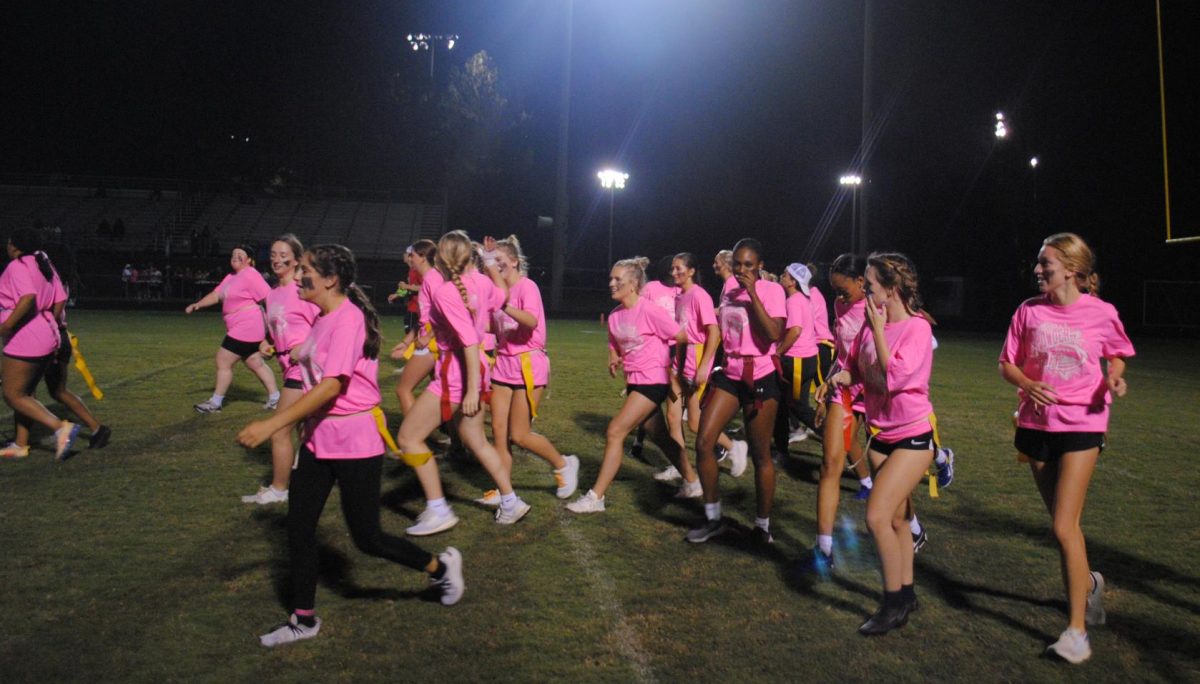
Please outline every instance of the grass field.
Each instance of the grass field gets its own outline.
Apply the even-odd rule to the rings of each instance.
[[[534,509],[524,521],[505,529],[469,501],[489,483],[476,463],[443,463],[443,475],[462,524],[421,544],[433,551],[452,544],[464,552],[467,595],[449,610],[430,600],[421,575],[356,552],[332,498],[320,529],[322,560],[317,606],[324,623],[320,638],[268,652],[255,637],[286,617],[285,508],[253,508],[238,501],[269,474],[268,452],[243,450],[232,442],[239,427],[262,414],[262,387],[241,367],[223,413],[198,416],[190,406],[211,394],[214,352],[222,333],[218,316],[78,311],[71,322],[107,397],[89,404],[115,432],[111,446],[57,464],[46,447],[22,461],[0,462],[0,681],[323,680],[464,681],[895,681],[1200,680],[1200,527],[1197,516],[1200,380],[1192,344],[1135,339],[1140,354],[1128,367],[1130,394],[1116,404],[1107,450],[1093,481],[1084,519],[1092,564],[1108,578],[1108,626],[1092,629],[1093,660],[1077,668],[1039,656],[1065,625],[1063,593],[1049,522],[1026,469],[1014,462],[1009,419],[1015,396],[994,371],[1001,336],[940,335],[932,386],[945,441],[959,454],[956,482],[938,500],[916,499],[931,539],[917,559],[917,591],[923,603],[906,628],[869,641],[854,630],[877,605],[881,585],[860,502],[843,499],[839,566],[832,580],[808,584],[789,579],[788,566],[814,542],[817,444],[801,443],[781,472],[773,523],[777,544],[765,552],[732,535],[696,547],[681,540],[701,515],[697,502],[678,503],[643,462],[628,461],[608,496],[608,513],[575,518],[553,497],[552,480],[540,460],[518,453],[515,486]],[[620,384],[606,376],[604,338],[596,322],[553,322],[550,333],[554,380],[538,425],[564,451],[582,456],[584,491],[597,472],[606,422],[619,404]],[[389,461],[384,475],[384,528],[399,534],[424,505],[409,469]],[[753,478],[721,477],[726,514],[747,527],[753,520]],[[390,362],[383,362],[381,384],[393,429],[399,424]],[[402,322],[391,317],[384,332],[396,340]]]

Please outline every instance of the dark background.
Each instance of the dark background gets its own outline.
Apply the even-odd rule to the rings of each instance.
[[[850,202],[836,178],[854,167],[866,177],[864,210],[870,249],[900,249],[915,258],[925,279],[957,275],[967,281],[967,318],[1002,322],[1031,290],[1030,266],[1043,236],[1063,229],[1081,233],[1097,248],[1105,290],[1133,326],[1140,320],[1144,279],[1192,281],[1200,242],[1164,246],[1166,231],[1155,9],[1153,2],[871,2],[869,75],[874,143],[863,149],[864,2],[576,0],[572,25],[570,152],[570,266],[604,269],[609,199],[594,174],[610,163],[632,174],[615,201],[616,254],[658,256],[686,249],[708,257],[746,235],[763,239],[774,271],[795,259],[827,261],[849,248]],[[448,188],[450,226],[478,234],[520,234],[535,264],[549,265],[550,232],[533,226],[536,215],[553,215],[559,104],[566,25],[565,3],[546,0],[385,2],[243,2],[32,3],[5,11],[0,119],[0,172],[72,173],[231,181],[252,187]],[[1200,14],[1193,3],[1167,0],[1164,10],[1173,235],[1200,236],[1195,45]],[[470,128],[445,98],[468,57],[486,50],[504,107],[489,126]],[[438,48],[431,79],[427,52],[413,52],[404,36],[417,31],[460,34],[453,52]],[[1012,133],[1001,142],[992,134],[996,111],[1004,111]]]

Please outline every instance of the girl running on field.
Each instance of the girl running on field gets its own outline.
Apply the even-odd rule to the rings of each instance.
[[[687,334],[687,343],[678,347],[680,351],[674,361],[682,388],[682,403],[686,407],[688,428],[694,434],[698,434],[701,414],[701,400],[711,379],[715,359],[720,346],[720,333],[712,298],[700,284],[700,278],[694,254],[685,252],[674,256],[672,263],[672,275],[681,293],[676,301],[675,318]],[[741,440],[732,440],[722,431],[718,437],[719,460],[730,459],[732,476],[739,477],[744,473],[748,462],[748,444]]]
[[[413,245],[409,245],[405,250],[404,261],[408,269],[406,280],[398,283],[396,292],[387,296],[387,300],[389,304],[399,299],[403,300],[406,309],[405,320],[405,335],[399,346],[400,349],[406,349],[408,345],[415,341],[419,328],[418,324],[420,311],[417,297],[422,281],[420,272],[414,267],[412,258],[415,251]]]
[[[296,275],[304,250],[298,238],[290,233],[281,236],[274,241],[270,249],[270,265],[278,281],[266,298],[267,327],[270,339],[260,343],[260,351],[266,358],[274,354],[281,368],[284,381],[276,411],[283,412],[298,400],[304,392],[300,365],[291,357],[290,352],[306,339],[321,310],[318,306],[302,298]],[[260,486],[256,493],[242,497],[242,503],[266,504],[287,502],[288,486],[295,454],[292,438],[293,424],[289,424],[271,436],[272,466],[272,482],[267,486]]]
[[[483,334],[489,319],[508,305],[508,292],[474,268],[475,252],[468,236],[460,230],[443,235],[438,244],[437,267],[445,281],[433,292],[430,316],[439,351],[439,359],[432,382],[405,414],[397,439],[404,461],[415,469],[426,496],[427,506],[407,533],[416,536],[435,534],[454,526],[459,520],[446,502],[436,463],[425,441],[439,424],[453,420],[463,444],[472,452],[492,477],[500,493],[499,507],[495,515],[496,522],[504,525],[516,523],[532,508],[513,491],[509,473],[496,449],[485,437],[482,407],[489,390],[490,368],[482,351]]]
[[[675,282],[672,270],[673,257],[668,256],[659,260],[654,269],[657,278],[651,279],[649,269],[647,273],[647,281],[640,291],[639,296],[660,307],[672,317],[676,316],[676,303],[681,291]],[[664,413],[670,434],[674,440],[684,445],[685,451],[683,458],[687,460],[686,449],[686,441],[683,434],[683,406],[681,398],[683,392],[673,366],[669,377],[671,389]],[[654,474],[654,479],[663,482],[672,482],[681,478],[682,474],[676,466],[668,464],[665,468]],[[701,492],[699,481],[693,478],[694,481],[681,488],[676,495],[682,498],[695,498],[700,496]],[[644,426],[639,426],[635,433],[633,450],[640,458],[646,431]],[[669,355],[673,362],[676,357],[677,346],[673,341],[669,347]]]
[[[431,351],[429,343],[434,339],[429,325],[432,294],[445,281],[434,266],[438,247],[432,240],[422,239],[411,245],[412,252],[408,257],[411,272],[415,271],[421,280],[416,300],[418,310],[416,332],[413,342],[402,342],[392,350],[391,357],[396,360],[409,356],[404,366],[395,390],[403,411],[406,415],[416,401],[414,390],[419,383],[433,372],[437,352]],[[412,351],[407,351],[411,345]]]
[[[259,379],[269,394],[263,408],[269,410],[276,408],[280,396],[273,373],[258,350],[266,334],[262,305],[271,289],[255,268],[250,247],[239,244],[231,250],[230,265],[233,272],[225,277],[212,292],[185,308],[185,314],[220,303],[227,332],[215,357],[217,371],[214,392],[209,399],[193,406],[198,413],[219,412],[222,408],[226,393],[232,381],[233,367],[240,359]]]
[[[1034,269],[1040,295],[1024,302],[1014,314],[1000,358],[1001,377],[1020,389],[1015,446],[1024,459],[1028,460],[1035,483],[1052,518],[1052,527],[1060,549],[1062,570],[1069,606],[1068,627],[1047,650],[1076,665],[1092,655],[1086,626],[1106,623],[1102,599],[1104,577],[1090,568],[1080,522],[1089,483],[1105,441],[1112,395],[1126,395],[1125,360],[1136,353],[1113,306],[1096,297],[1100,282],[1094,270],[1095,255],[1083,239],[1073,233],[1058,233],[1045,238]]]
[[[495,259],[495,267],[508,289],[508,302],[494,313],[491,323],[497,340],[495,364],[492,377],[491,411],[494,442],[504,467],[511,477],[512,467],[511,442],[537,455],[552,467],[557,486],[556,497],[567,499],[576,491],[580,460],[574,455],[562,455],[546,437],[532,430],[532,420],[536,415],[550,377],[549,358],[545,351],[547,328],[542,298],[537,284],[527,277],[527,263],[517,238],[514,234],[499,242],[489,237],[484,240],[485,253]],[[488,505],[500,505],[500,491],[491,489],[479,502]]]
[[[861,383],[842,388],[824,382],[815,393],[818,406],[815,422],[823,429],[823,455],[817,498],[817,544],[810,555],[801,559],[800,569],[825,575],[833,568],[833,532],[839,500],[842,475],[846,468],[847,452],[860,481],[860,500],[868,497],[873,483],[868,471],[861,444],[857,437],[866,415]],[[830,284],[836,294],[834,306],[836,317],[834,333],[836,360],[832,370],[844,368],[852,346],[866,320],[865,260],[855,254],[843,254],[834,261],[829,272]]]
[[[770,443],[781,393],[771,357],[783,330],[786,315],[784,290],[777,284],[759,278],[763,263],[761,242],[747,238],[739,241],[733,251],[733,270],[736,286],[723,290],[718,317],[725,355],[725,367],[711,379],[702,411],[696,445],[698,467],[703,485],[705,522],[687,533],[687,542],[702,543],[727,530],[719,500],[716,448],[719,436],[741,407],[750,453],[755,465],[757,515],[752,533],[760,543],[772,543],[770,519],[775,487],[775,475]]]
[[[592,513],[605,511],[606,493],[621,465],[624,439],[640,425],[644,425],[651,439],[684,476],[685,485],[698,479],[686,459],[683,446],[671,435],[660,407],[670,396],[669,349],[671,343],[682,340],[681,328],[664,308],[639,295],[646,282],[645,270],[650,261],[642,256],[618,261],[611,270],[609,284],[611,298],[621,304],[609,314],[609,374],[615,378],[618,368],[623,369],[628,386],[623,406],[607,427],[604,457],[595,484],[581,497],[566,507],[574,513]]]
[[[811,273],[804,264],[792,263],[785,270],[779,280],[787,295],[786,306],[787,315],[784,333],[777,347],[783,394],[781,409],[777,413],[774,439],[776,451],[786,454],[790,443],[806,440],[809,432],[815,425],[815,413],[809,402],[810,387],[818,375],[818,349],[815,324],[815,311],[810,295]],[[797,423],[795,430],[790,427],[794,419]]]
[[[381,338],[377,313],[355,282],[358,273],[352,252],[342,245],[319,245],[304,253],[299,270],[301,298],[318,306],[321,312],[305,341],[290,351],[290,359],[300,365],[304,393],[296,402],[266,420],[251,422],[236,436],[239,443],[251,449],[299,420],[305,420],[304,441],[291,482],[287,523],[293,610],[288,622],[260,637],[262,645],[271,647],[317,636],[321,623],[314,611],[318,572],[317,525],[333,484],[339,486],[342,512],[357,549],[428,574],[444,605],[452,605],[463,597],[462,554],[452,547],[435,557],[401,537],[385,534],[380,527],[380,488],[384,443],[374,415],[381,399],[377,380]]]
[[[7,242],[9,262],[0,276],[0,341],[3,345],[2,377],[4,401],[13,409],[18,440],[24,435],[26,445],[10,444],[0,452],[5,457],[20,458],[28,455],[28,434],[34,423],[40,423],[54,431],[56,440],[55,459],[61,461],[67,459],[80,429],[79,425],[56,417],[32,394],[59,352],[61,341],[56,310],[60,313],[67,298],[58,276],[48,256],[41,249],[41,239],[38,231],[29,227],[15,230]]]
[[[867,451],[875,472],[874,485],[867,503],[867,522],[879,554],[884,585],[884,597],[879,610],[858,629],[862,635],[877,635],[905,625],[910,612],[918,607],[912,579],[914,551],[910,534],[911,494],[932,461],[935,449],[928,381],[932,370],[932,330],[927,320],[915,313],[921,309],[916,268],[906,256],[896,253],[875,253],[869,257],[865,277],[868,300],[865,307],[866,321],[848,352],[845,368],[831,378],[831,383],[843,390],[863,384],[867,419],[872,435]]]

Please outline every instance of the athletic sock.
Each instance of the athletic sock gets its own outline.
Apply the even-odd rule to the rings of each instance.
[[[721,505],[718,501],[717,503],[705,503],[704,506],[705,515],[707,520],[712,521],[720,520],[721,516]]]
[[[884,591],[884,607],[898,607],[903,605],[903,589],[895,592]]]
[[[913,535],[918,535],[922,532],[922,527],[915,513],[910,520],[910,530]]]
[[[938,465],[944,465],[947,461],[947,457],[944,449],[939,448],[936,450],[935,463]]]
[[[311,610],[297,610],[293,611],[296,618],[297,623],[306,627],[314,627],[316,623],[315,611]]]
[[[213,394],[209,401],[217,406],[221,406],[225,397],[224,395]]]
[[[514,490],[506,494],[501,494],[501,507],[508,509],[512,508],[518,498]]]
[[[278,391],[270,393],[269,392],[268,399],[272,401],[277,401],[280,397],[280,393],[281,392]]]
[[[449,511],[449,507],[444,497],[436,499],[427,500],[427,508],[440,513],[445,513]]]
[[[832,535],[818,535],[817,538],[818,545],[822,553],[831,556],[833,539]]]
[[[901,589],[899,593],[901,598],[903,599],[905,603],[911,603],[916,597],[913,583],[906,585],[902,585]]]
[[[765,531],[769,532],[770,522],[769,517],[765,518],[760,517],[756,517],[755,522],[755,526]]]
[[[868,476],[867,477],[859,479],[860,485],[865,488],[870,489],[873,487],[873,481],[872,477]]]

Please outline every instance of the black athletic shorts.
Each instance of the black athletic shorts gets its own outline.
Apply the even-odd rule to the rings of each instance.
[[[303,384],[301,380],[293,378],[289,378],[284,380],[283,384],[283,388],[292,389],[303,390]]]
[[[670,384],[627,384],[627,394],[631,394],[635,392],[639,393],[651,400],[656,405],[661,405],[668,398],[670,391]]]
[[[1065,453],[1090,450],[1097,447],[1102,451],[1105,446],[1105,432],[1050,432],[1018,427],[1013,444],[1018,451],[1031,459],[1042,462],[1053,462],[1059,460]]]
[[[709,384],[711,388],[719,389],[736,397],[741,405],[754,404],[756,399],[780,401],[782,396],[777,374],[773,372],[755,381],[753,392],[745,382],[736,381],[723,372],[713,372]]]
[[[253,342],[238,340],[226,335],[223,340],[220,347],[232,352],[239,356],[243,361],[258,351],[261,341]]]
[[[517,391],[523,391],[527,389],[524,383],[512,383],[495,380],[494,379],[489,382],[493,387],[498,386],[505,387]],[[534,389],[543,388],[546,386],[544,385],[534,385]]]
[[[4,353],[3,355],[8,358],[33,364],[46,364],[52,361],[56,358],[58,351],[56,350],[55,352],[47,355],[36,357],[30,357]]]
[[[870,441],[868,446],[869,450],[888,456],[898,449],[922,451],[935,449],[932,430],[912,437],[904,438],[895,442],[886,442],[873,437]]]

